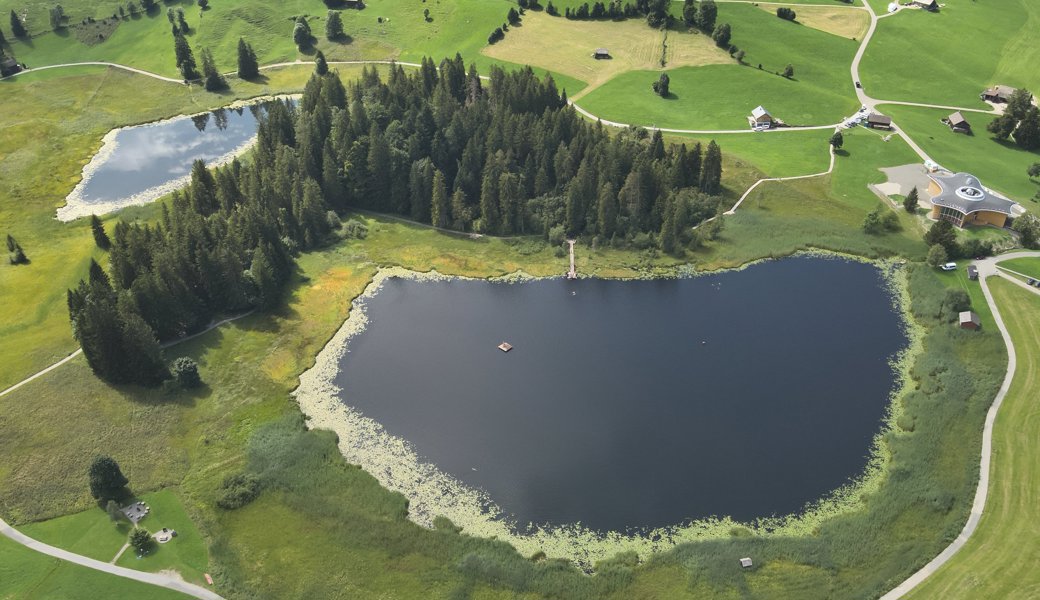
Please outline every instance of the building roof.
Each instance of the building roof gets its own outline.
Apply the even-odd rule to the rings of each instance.
[[[891,125],[892,123],[892,118],[888,116],[875,113],[871,113],[867,118],[867,122],[872,124]]]
[[[970,124],[960,111],[957,111],[949,116],[948,120],[951,126],[966,125],[970,127]]]
[[[1009,99],[1015,90],[1013,87],[1004,85],[996,85],[986,90],[984,94],[988,96],[993,96],[1005,99]]]
[[[762,117],[767,116],[771,118],[771,114],[763,106],[759,106],[752,110],[752,116],[757,119]]]
[[[959,321],[961,325],[972,323],[977,326],[981,326],[981,323],[979,315],[972,311],[964,311],[959,314]]]
[[[948,174],[949,175],[932,174],[928,176],[941,188],[941,192],[931,199],[932,204],[957,210],[965,215],[981,211],[987,211],[1000,213],[1010,216],[1015,216],[1015,207],[1019,206],[1012,201],[987,190],[975,176],[966,173]]]
[[[595,54],[600,54],[609,55],[609,50],[605,48],[598,48],[595,50]]]

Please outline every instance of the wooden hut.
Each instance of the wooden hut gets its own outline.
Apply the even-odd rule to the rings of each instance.
[[[593,52],[593,57],[598,60],[601,59],[610,59],[611,57],[609,50],[605,48],[598,48]]]
[[[949,116],[945,121],[952,131],[960,133],[971,133],[971,125],[959,110]]]
[[[976,330],[981,329],[981,322],[979,317],[974,311],[964,311],[959,314],[959,324],[961,329]]]

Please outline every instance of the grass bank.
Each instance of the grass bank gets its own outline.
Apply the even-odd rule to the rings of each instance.
[[[989,278],[989,286],[1014,343],[1017,356],[1017,367],[1012,384],[994,426],[990,488],[986,509],[973,536],[954,558],[909,595],[913,599],[936,598],[1032,598],[1040,591],[1040,575],[1034,567],[1040,558],[1040,520],[1038,516],[1040,481],[1040,424],[1034,402],[1040,393],[1040,333],[1035,325],[1040,315],[1040,297],[999,278]]]

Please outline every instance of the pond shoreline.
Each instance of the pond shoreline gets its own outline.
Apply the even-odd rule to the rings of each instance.
[[[484,491],[476,489],[422,460],[408,441],[388,434],[381,424],[343,403],[335,379],[351,339],[363,332],[368,322],[364,303],[377,294],[388,279],[396,277],[420,281],[477,280],[481,278],[447,276],[433,271],[421,273],[398,267],[381,268],[353,303],[347,319],[316,357],[314,365],[300,376],[300,384],[293,394],[311,429],[328,429],[337,433],[339,449],[348,462],[359,465],[378,479],[382,486],[405,495],[409,502],[409,519],[430,528],[436,516],[446,517],[468,534],[507,540],[524,555],[544,551],[551,557],[567,558],[589,572],[595,563],[623,551],[634,551],[644,557],[689,541],[726,538],[737,528],[746,528],[760,535],[796,535],[811,532],[822,520],[858,508],[864,495],[878,489],[886,476],[885,466],[889,458],[882,438],[894,429],[899,403],[895,401],[908,390],[910,365],[921,350],[921,327],[911,320],[905,271],[898,264],[824,252],[806,252],[794,256],[827,256],[871,264],[879,267],[908,344],[891,363],[894,375],[893,391],[886,405],[881,425],[869,449],[869,457],[863,472],[849,483],[805,507],[800,513],[742,523],[730,518],[707,518],[659,528],[603,532],[594,531],[579,525],[517,527]],[[516,282],[542,279],[519,272],[487,280]],[[688,267],[672,270],[676,278],[696,276]],[[741,270],[752,265],[748,264],[732,270]]]

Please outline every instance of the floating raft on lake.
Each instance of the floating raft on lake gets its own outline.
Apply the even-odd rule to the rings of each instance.
[[[502,342],[498,347],[501,351],[505,352],[509,352],[513,347],[512,345],[507,342]]]

